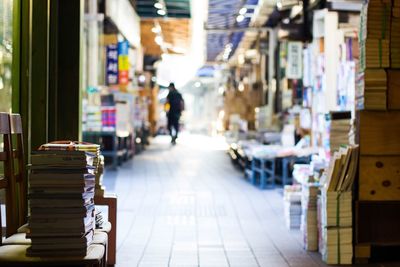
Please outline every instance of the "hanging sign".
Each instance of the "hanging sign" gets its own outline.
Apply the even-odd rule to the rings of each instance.
[[[288,57],[286,72],[286,77],[289,79],[301,79],[302,77],[302,60],[303,44],[300,42],[289,42],[288,45],[288,50],[287,59]]]
[[[118,62],[119,84],[123,86],[126,86],[129,82],[129,72],[130,66],[128,52],[129,54],[129,45],[128,41],[123,41],[118,43]]]
[[[106,81],[107,85],[114,85],[118,84],[118,49],[117,44],[111,44],[106,46]]]

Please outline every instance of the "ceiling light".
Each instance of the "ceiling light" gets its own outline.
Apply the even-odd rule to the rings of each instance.
[[[198,81],[193,85],[197,88],[201,87],[201,82]]]
[[[158,2],[154,4],[154,7],[158,9],[162,9],[163,8],[163,4],[159,2]]]
[[[160,30],[156,27],[154,27],[150,30],[154,33],[158,33],[159,31]]]
[[[240,9],[239,14],[242,15],[246,14],[247,12],[247,8],[244,7]]]
[[[239,23],[243,21],[245,17],[242,15],[238,15],[236,19],[237,22]]]
[[[157,14],[162,16],[166,15],[166,11],[162,9],[158,9],[160,10],[157,10]]]

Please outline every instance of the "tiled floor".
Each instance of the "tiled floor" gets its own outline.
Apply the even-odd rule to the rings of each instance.
[[[171,146],[167,137],[157,137],[145,152],[135,157],[133,161],[125,164],[116,172],[108,172],[104,182],[108,191],[118,193],[118,202],[117,267],[142,266],[214,266],[218,267],[229,266],[240,266],[244,267],[261,266],[275,267],[292,266],[301,267],[326,266],[321,260],[318,253],[308,253],[302,249],[300,231],[290,231],[285,227],[282,211],[282,198],[279,191],[259,190],[244,180],[241,173],[234,169],[219,140],[206,137],[184,135],[176,147]]]

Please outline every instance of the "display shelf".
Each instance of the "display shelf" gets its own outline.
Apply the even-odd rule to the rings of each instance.
[[[119,164],[133,157],[134,151],[134,146],[133,137],[131,134],[127,136],[122,137],[118,136],[116,132],[106,131],[102,132],[99,131],[95,132],[83,132],[83,140],[88,142],[97,143],[101,145],[101,149],[103,156],[111,160],[111,168],[116,169]]]

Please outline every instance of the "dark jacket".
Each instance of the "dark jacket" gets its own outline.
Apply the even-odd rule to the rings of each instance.
[[[167,97],[167,102],[169,103],[170,107],[168,114],[169,115],[180,115],[183,110],[184,104],[182,96],[177,90],[173,90],[171,91],[170,91]]]

